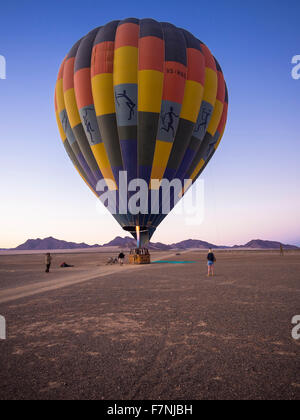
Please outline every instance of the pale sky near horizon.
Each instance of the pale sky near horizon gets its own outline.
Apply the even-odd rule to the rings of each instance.
[[[217,0],[211,3],[187,0],[183,2],[153,0],[148,5],[138,1],[124,2],[118,0],[105,4],[92,0],[39,2],[35,1],[12,1],[1,5],[0,54],[7,60],[7,79],[0,81],[0,192],[0,248],[12,248],[31,238],[51,236],[69,241],[102,244],[125,234],[111,216],[101,214],[97,200],[78,176],[64,151],[56,125],[53,103],[54,87],[60,62],[75,42],[92,29],[113,20],[129,17],[152,17],[158,20],[171,22],[190,31],[208,45],[222,66],[229,89],[229,119],[221,146],[202,176],[205,191],[204,198],[205,218],[201,225],[186,225],[183,217],[171,214],[158,229],[153,240],[170,243],[192,238],[223,245],[243,244],[252,239],[276,240],[300,245],[299,215],[300,211],[300,132],[299,127],[300,81],[292,78],[292,57],[300,54],[299,16],[300,5],[298,0],[291,0],[284,3],[269,0],[259,1]]]

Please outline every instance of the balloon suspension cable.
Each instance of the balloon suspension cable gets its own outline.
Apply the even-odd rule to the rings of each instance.
[[[141,241],[140,238],[141,240],[140,235],[140,226],[136,226],[136,230],[137,242],[137,248],[140,248]]]

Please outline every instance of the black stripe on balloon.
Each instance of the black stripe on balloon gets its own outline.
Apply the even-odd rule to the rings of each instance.
[[[128,18],[126,19],[121,21],[120,24],[121,25],[130,23],[139,25],[140,20],[136,18]]]
[[[201,47],[201,45],[198,39],[197,39],[189,32],[184,29],[180,29],[186,41],[186,44],[187,48],[192,48],[197,50],[203,53],[203,51]]]
[[[157,37],[163,40],[164,39],[161,24],[158,22],[152,19],[142,19],[140,22],[140,33],[139,37],[141,38],[150,36]]]
[[[85,68],[90,68],[91,64],[92,49],[94,44],[95,39],[101,27],[95,29],[88,34],[83,39],[78,49],[76,56],[75,67],[74,71],[75,73],[79,70]]]
[[[98,33],[96,37],[94,42],[94,46],[100,43],[105,42],[115,42],[115,37],[117,28],[120,22],[121,21],[112,21],[101,28]]]
[[[181,31],[171,24],[167,23],[163,23],[161,24],[163,31],[165,43],[165,61],[171,61],[180,63],[187,67],[187,59],[186,46],[185,39]]]
[[[68,55],[67,56],[66,61],[71,58],[75,58],[76,55],[79,47],[83,38],[82,38],[78,41],[77,41],[71,49]]]

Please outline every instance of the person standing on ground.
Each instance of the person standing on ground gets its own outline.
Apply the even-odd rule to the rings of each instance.
[[[284,256],[284,251],[283,246],[284,245],[280,244],[280,256]]]
[[[52,264],[52,258],[50,253],[47,253],[45,258],[46,270],[45,272],[48,273],[50,272],[51,262]]]
[[[214,265],[216,261],[215,255],[214,254],[212,250],[213,249],[210,249],[207,257],[208,265],[208,278],[210,275],[214,276]]]
[[[124,262],[125,256],[123,252],[122,251],[119,255],[118,260],[120,265],[123,266]]]

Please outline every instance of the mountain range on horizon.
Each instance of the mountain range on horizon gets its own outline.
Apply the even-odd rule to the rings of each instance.
[[[0,249],[3,251],[30,251],[65,250],[73,250],[97,248],[114,247],[126,249],[136,248],[136,242],[133,237],[128,237],[123,238],[119,236],[113,240],[103,245],[89,245],[85,243],[77,243],[60,240],[51,237],[43,239],[29,239],[24,243],[15,248],[9,249]],[[287,250],[299,249],[299,246],[283,244],[281,242],[262,240],[259,239],[251,241],[244,245],[226,246],[221,246],[199,240],[190,239],[169,245],[158,242],[157,243],[151,242],[148,247],[151,250],[163,251],[175,249],[179,250],[196,249],[210,249],[208,248],[220,249],[279,249],[281,244]]]

